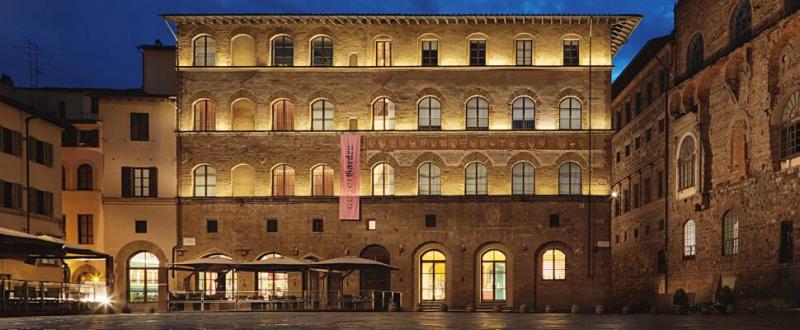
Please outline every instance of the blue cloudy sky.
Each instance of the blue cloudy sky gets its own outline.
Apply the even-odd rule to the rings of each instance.
[[[643,22],[615,58],[615,77],[648,39],[671,32],[673,25],[673,0],[417,0],[405,1],[383,0],[119,0],[3,0],[3,9],[0,13],[0,43],[6,47],[0,47],[0,71],[12,75],[17,86],[28,86],[30,79],[27,51],[27,40],[35,41],[41,48],[40,66],[45,75],[39,77],[39,86],[135,88],[141,86],[140,69],[140,55],[136,49],[137,45],[150,43],[157,38],[169,44],[175,43],[159,14],[166,13],[231,13],[254,12],[289,13],[424,13],[432,14],[447,13],[596,13],[639,14],[644,16]]]

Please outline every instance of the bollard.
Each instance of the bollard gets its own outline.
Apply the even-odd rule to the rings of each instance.
[[[519,313],[527,313],[528,311],[528,306],[525,304],[523,304],[519,306]]]
[[[580,312],[580,308],[579,305],[575,304],[574,303],[571,307],[571,314],[578,314]]]
[[[552,305],[546,305],[545,308],[545,313],[553,313],[554,311],[554,309]]]
[[[473,304],[470,304],[466,305],[466,312],[473,313],[471,312],[475,312],[475,306]]]
[[[391,302],[388,307],[388,311],[391,312],[395,312],[399,311],[398,305],[394,302]]]
[[[502,312],[502,306],[498,304],[497,304],[493,306],[493,312]]]
[[[439,305],[439,311],[442,312],[446,312],[448,311],[448,307],[446,303],[443,303]]]
[[[600,315],[605,314],[605,307],[602,305],[597,305],[595,309],[595,314]]]

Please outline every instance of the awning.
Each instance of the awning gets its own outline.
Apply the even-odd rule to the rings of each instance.
[[[397,267],[380,262],[376,260],[363,258],[354,256],[345,256],[311,263],[309,267],[315,269],[343,271],[362,270],[374,270],[378,269],[391,270],[398,270]]]
[[[238,264],[234,261],[226,258],[210,257],[201,258],[184,261],[171,264],[173,267],[184,270],[201,271],[226,271],[237,268]]]
[[[290,272],[303,271],[309,269],[309,264],[310,263],[287,257],[274,258],[266,259],[243,263],[238,266],[237,270],[252,271],[256,272],[261,271],[270,272],[268,271],[281,272]]]
[[[74,244],[70,243],[58,238],[47,235],[40,235],[39,238],[56,243],[63,245],[63,249],[66,253],[85,257],[90,259],[105,258],[110,257],[110,255],[87,248]]]
[[[22,260],[28,259],[32,256],[37,256],[57,258],[62,257],[66,254],[62,243],[55,242],[41,238],[41,237],[22,232],[0,227],[0,258],[4,258]]]

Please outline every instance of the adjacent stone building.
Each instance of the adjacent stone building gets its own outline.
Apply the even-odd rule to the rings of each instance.
[[[408,310],[448,304],[451,309],[529,306],[541,311],[547,305],[566,310],[572,303],[587,306],[608,303],[610,282],[610,210],[611,80],[612,58],[641,17],[626,15],[164,15],[178,27],[178,235],[182,238],[177,260],[214,256],[247,262],[277,255],[314,260],[355,254],[389,263],[400,269],[390,273],[357,273],[311,284],[310,290],[334,290],[356,295],[360,289],[402,292],[402,308]],[[217,273],[179,274],[183,290],[256,292],[264,296],[298,295],[302,284],[289,275],[242,273],[220,286]],[[339,220],[340,138],[344,132],[360,135],[360,213],[357,221]]]
[[[645,204],[628,214],[615,212],[612,235],[630,235],[631,230],[666,218],[665,231],[656,237],[640,236],[627,243],[613,244],[614,278],[613,290],[618,304],[652,302],[656,293],[673,292],[680,287],[695,295],[695,302],[716,302],[717,293],[725,286],[730,287],[741,303],[778,307],[797,304],[800,284],[796,227],[799,184],[797,122],[800,117],[800,64],[798,0],[732,0],[728,1],[679,1],[675,8],[675,29],[670,41],[657,52],[647,48],[643,50],[651,60],[633,67],[616,82],[614,87],[617,133],[614,138],[614,149],[625,148],[637,134],[647,134],[647,127],[661,126],[660,120],[666,113],[668,140],[657,139],[645,146],[644,157],[621,158],[613,175],[625,211],[627,181],[635,182],[630,173],[643,167],[642,162],[666,163],[666,209],[658,213],[660,199],[653,208]],[[663,66],[671,68],[667,100],[658,100],[628,121],[626,103],[646,92],[653,71]],[[642,265],[640,276],[631,277],[629,258]]]

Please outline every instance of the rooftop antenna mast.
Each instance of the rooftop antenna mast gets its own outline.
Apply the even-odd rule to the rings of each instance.
[[[27,39],[27,52],[29,68],[29,87],[39,87],[39,77],[44,74],[40,67],[39,58],[41,49],[37,43]]]

